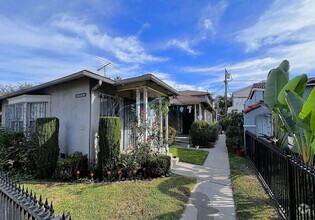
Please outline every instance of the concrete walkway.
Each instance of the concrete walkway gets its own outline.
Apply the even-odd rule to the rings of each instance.
[[[232,219],[236,219],[235,214],[235,209],[232,190],[231,187],[229,163],[227,150],[225,144],[225,135],[220,135],[215,147],[210,149],[202,149],[210,152],[203,166],[196,165],[180,162],[172,169],[174,173],[186,176],[197,177],[197,184],[193,190],[185,211],[182,216],[181,220],[187,220],[218,219],[223,219],[227,220]]]

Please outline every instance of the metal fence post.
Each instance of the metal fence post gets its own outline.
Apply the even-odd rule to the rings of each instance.
[[[289,210],[289,219],[293,220],[296,219],[296,206],[295,189],[295,175],[291,162],[291,155],[287,155],[286,159],[288,172],[288,185],[287,183],[288,188],[288,192]]]

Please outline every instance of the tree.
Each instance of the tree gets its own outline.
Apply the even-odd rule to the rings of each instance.
[[[9,84],[7,85],[0,84],[0,96],[3,95],[9,94],[12,93],[23,90],[30,88],[33,86],[32,84],[27,82],[22,82],[24,83],[19,83],[16,85]]]
[[[218,114],[223,116],[224,114],[225,116],[225,101],[224,96],[220,95],[216,97],[215,102],[216,103],[215,106],[218,111]],[[232,99],[231,97],[227,97],[227,107],[233,106],[232,105]]]

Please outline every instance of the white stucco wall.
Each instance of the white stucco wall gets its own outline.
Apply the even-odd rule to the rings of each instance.
[[[228,108],[228,113],[233,112],[231,111],[236,110],[238,112],[242,112],[244,109],[244,104],[245,102],[248,98],[248,96],[251,90],[252,86],[248,86],[246,87],[234,92],[232,96],[232,106]]]
[[[111,85],[103,83],[101,86],[94,91],[91,92],[91,95],[92,99],[90,99],[91,104],[91,113],[92,111],[91,118],[91,134],[90,132],[91,137],[90,141],[91,151],[91,158],[94,158],[95,156],[94,142],[95,134],[98,133],[99,122],[100,114],[100,94],[105,94],[114,96],[115,95],[116,95],[115,87]],[[91,89],[98,83],[96,82],[92,83],[91,84]]]
[[[249,107],[247,106],[250,106],[260,102],[262,100],[263,102],[264,98],[264,91],[262,90],[255,90],[253,96],[249,99],[245,101],[245,109]]]
[[[46,89],[44,92],[51,95],[51,104],[50,108],[51,117],[58,117],[60,125],[59,136],[59,141],[60,153],[70,154],[76,151],[79,151],[85,154],[89,155],[89,128],[90,100],[90,96],[89,79],[84,78],[62,84]],[[85,97],[76,98],[75,95],[77,94],[81,94],[86,93]]]
[[[1,122],[1,126],[5,127],[5,107],[8,103],[8,101],[7,100],[3,100],[2,103],[2,114],[1,118],[2,116]]]

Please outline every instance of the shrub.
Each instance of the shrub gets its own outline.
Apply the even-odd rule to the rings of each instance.
[[[3,129],[0,129],[0,169],[14,175],[18,174],[23,175],[34,175],[36,170],[35,155],[35,150],[36,150],[34,142],[32,138],[26,138],[23,133],[17,132],[7,131]]]
[[[98,170],[99,174],[103,173],[104,172],[104,168],[109,160],[113,160],[118,161],[120,157],[120,147],[121,131],[120,118],[118,117],[113,117],[107,116],[109,117],[101,117],[99,123],[99,143],[98,164]],[[102,177],[102,175],[99,176]]]
[[[152,156],[148,162],[147,167],[148,171],[148,175],[151,177],[159,177],[165,175],[166,175],[169,173],[171,164],[171,158],[170,156],[162,155],[155,155],[157,156]]]
[[[54,174],[54,178],[63,181],[69,181],[73,180],[77,178],[77,173],[75,172],[80,171],[80,173],[79,177],[86,177],[88,174],[88,160],[87,155],[82,155],[82,153],[80,152],[75,152],[67,157],[66,159],[62,159],[57,162],[57,166]]]
[[[38,118],[36,121],[36,161],[38,174],[40,178],[50,178],[53,174],[56,168],[57,163],[59,155],[58,134],[59,136],[59,122],[58,118]]]
[[[176,129],[170,126],[169,125],[168,132],[168,136],[169,140],[168,141],[168,145],[170,146],[174,143],[176,135]],[[164,127],[163,132],[164,137],[165,137],[166,131],[166,130]]]
[[[218,136],[218,129],[217,125],[210,125],[208,122],[204,121],[197,121],[193,123],[189,132],[192,144],[197,145],[198,145],[201,147],[208,147],[212,145],[217,140]]]
[[[243,119],[243,114],[242,113],[232,112],[227,115],[225,119],[225,123],[227,127],[226,130],[226,145],[230,153],[234,153],[236,149],[240,149],[244,146]]]

